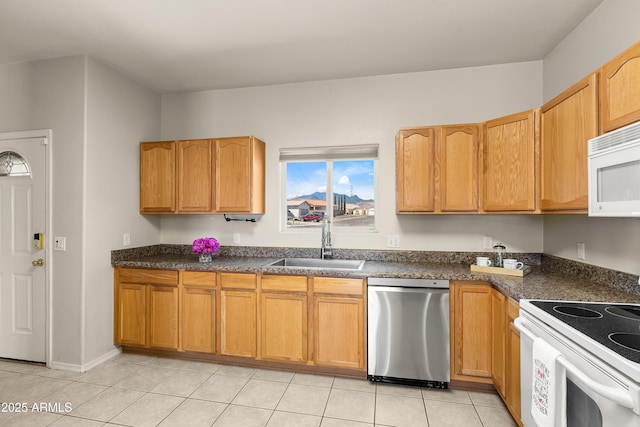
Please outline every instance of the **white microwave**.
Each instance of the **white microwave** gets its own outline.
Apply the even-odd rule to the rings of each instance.
[[[589,216],[612,217],[640,217],[640,121],[589,140],[588,144],[588,182]]]

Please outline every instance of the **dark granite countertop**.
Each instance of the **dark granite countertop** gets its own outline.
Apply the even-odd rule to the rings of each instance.
[[[531,266],[531,273],[524,277],[470,272],[470,266],[478,253],[425,252],[415,251],[358,251],[344,250],[337,254],[338,258],[367,260],[362,270],[330,270],[295,268],[268,266],[272,262],[283,257],[313,257],[316,251],[307,249],[259,248],[229,249],[214,257],[213,263],[199,263],[197,255],[190,253],[190,245],[158,245],[112,252],[112,266],[159,269],[179,269],[203,271],[247,272],[269,274],[310,275],[340,277],[390,277],[488,281],[514,299],[546,299],[635,303],[640,303],[640,288],[636,276],[539,254],[518,254],[518,258]]]

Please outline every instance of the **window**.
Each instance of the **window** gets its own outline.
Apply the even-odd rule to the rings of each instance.
[[[28,164],[24,158],[17,153],[12,151],[7,151],[0,153],[0,176],[8,176],[12,177],[19,176],[30,176],[30,170]]]
[[[334,231],[341,229],[375,231],[375,178],[377,165],[378,145],[357,146],[281,149],[280,156],[284,186],[283,193],[283,222],[285,230],[319,228],[325,218],[331,221]]]

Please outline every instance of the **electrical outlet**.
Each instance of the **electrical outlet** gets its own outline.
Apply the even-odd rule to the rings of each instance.
[[[486,249],[493,249],[493,238],[490,236],[484,236],[483,239],[483,248]]]
[[[585,243],[581,242],[580,242],[578,243],[577,244],[577,258],[583,260],[585,259]]]
[[[66,237],[54,237],[54,250],[59,251],[66,251]]]
[[[388,235],[387,238],[387,247],[394,248],[398,248],[400,247],[400,243],[399,239],[400,239],[399,235]]]
[[[123,236],[123,246],[129,246],[131,243],[131,237],[130,233],[124,233]]]
[[[233,233],[233,243],[235,244],[239,244],[240,242],[240,233]]]

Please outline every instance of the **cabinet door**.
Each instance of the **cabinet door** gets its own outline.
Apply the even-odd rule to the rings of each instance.
[[[435,208],[435,196],[434,192],[435,178],[434,166],[435,160],[435,128],[418,128],[416,129],[404,129],[399,132],[396,139],[396,210],[397,214],[408,213],[433,212]]]
[[[491,286],[487,284],[464,284],[452,283],[453,331],[452,341],[454,345],[452,365],[452,378],[464,380],[491,383],[491,322]]]
[[[197,212],[211,212],[213,208],[213,188],[212,155],[211,140],[206,140],[177,141],[177,180],[178,190],[177,195],[178,203],[177,210],[182,213]]]
[[[221,295],[221,346],[220,350],[222,355],[229,355],[256,358],[257,348],[256,315],[257,305],[256,292],[249,290],[222,290]]]
[[[594,73],[574,85],[546,104],[541,109],[541,158],[542,168],[541,191],[541,210],[546,211],[566,211],[578,213],[586,213],[588,209],[588,173],[587,168],[588,145],[587,141],[597,135],[598,122],[597,105],[597,77]]]
[[[140,213],[170,213],[175,211],[175,143],[172,141],[164,142],[149,142],[140,144]]]
[[[179,328],[178,315],[179,311],[178,302],[178,287],[148,285],[148,290],[149,342],[149,346],[159,348],[178,350],[178,332]]]
[[[485,123],[485,131],[483,157],[483,210],[490,212],[528,212],[536,210],[536,185],[538,162],[536,156],[536,112],[531,110],[490,121]]]
[[[507,298],[496,289],[492,289],[491,296],[491,313],[492,347],[491,369],[494,385],[502,397],[505,398],[506,364],[506,314],[506,304]]]
[[[307,361],[307,294],[289,293],[265,292],[261,296],[261,344],[260,348],[262,359],[303,363]]]
[[[640,42],[635,44],[602,66],[600,72],[600,95],[599,99],[600,107],[600,131],[604,133],[640,120]]]
[[[122,283],[118,285],[116,300],[117,302],[115,344],[120,345],[131,345],[144,346],[146,342],[146,285]]]
[[[216,323],[215,308],[216,292],[215,288],[188,286],[184,286],[182,292],[182,346],[185,351],[189,351],[211,353],[215,353],[215,337]]]
[[[518,424],[522,427],[521,414],[521,386],[520,363],[520,335],[513,322],[518,316],[519,307],[517,302],[509,299],[507,305],[507,320],[508,322],[507,335],[506,382],[506,400],[507,407]]]
[[[364,350],[365,346],[364,341],[365,334],[364,327],[364,304],[362,298],[315,295],[314,300],[314,361],[316,365],[322,365],[357,369],[361,370],[365,368]]]
[[[235,213],[264,213],[264,143],[252,137],[235,137],[215,140],[216,210],[220,212]]]
[[[439,210],[443,212],[477,212],[479,208],[479,131],[477,125],[460,125],[456,126],[446,126],[441,129],[441,135],[437,152],[436,169],[439,169],[439,180],[436,190],[440,204]]]

